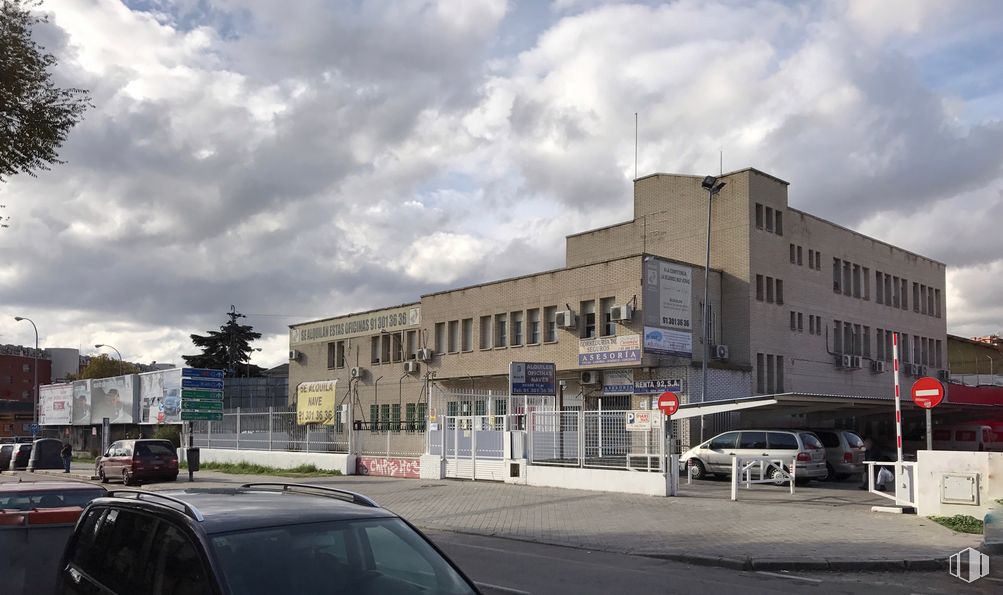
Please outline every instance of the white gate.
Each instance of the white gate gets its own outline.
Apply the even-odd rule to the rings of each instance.
[[[444,416],[437,436],[430,436],[430,446],[435,444],[434,438],[438,438],[442,454],[445,459],[445,476],[449,478],[503,481],[504,477],[504,440],[506,416]]]

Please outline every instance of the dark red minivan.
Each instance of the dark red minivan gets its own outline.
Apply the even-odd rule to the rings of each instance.
[[[104,484],[112,479],[121,479],[125,485],[133,485],[139,482],[149,480],[176,480],[179,472],[179,464],[177,452],[171,441],[158,439],[137,439],[118,441],[112,444],[104,455],[96,460],[96,473]]]

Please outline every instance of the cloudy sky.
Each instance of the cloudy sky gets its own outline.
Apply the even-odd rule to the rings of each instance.
[[[92,348],[95,343],[114,344],[129,361],[176,361],[193,350],[187,335],[218,327],[233,303],[264,336],[254,363],[271,366],[286,361],[287,324],[415,299],[424,292],[563,265],[563,235],[631,218],[635,112],[641,114],[639,172],[714,173],[723,147],[725,170],[753,166],[790,181],[790,205],[948,263],[948,332],[971,335],[1003,331],[1003,7],[993,0],[873,0],[822,2],[685,0],[667,3],[598,2],[583,0],[354,0],[47,0],[51,23],[36,36],[60,57],[59,81],[91,89],[94,106],[61,152],[67,163],[35,178],[19,176],[0,186],[10,225],[0,236],[0,343],[33,343],[31,325],[13,322],[13,314],[34,318],[44,346]]]

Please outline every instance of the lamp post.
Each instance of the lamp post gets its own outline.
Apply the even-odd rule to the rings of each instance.
[[[994,361],[991,355],[984,355],[984,357],[988,358],[990,362],[989,368],[990,374],[990,382],[994,384],[995,384],[993,374],[993,365]]]
[[[123,360],[121,354],[118,349],[113,346],[106,344],[96,344],[94,347],[97,349],[104,347],[110,348],[114,350],[118,356],[120,364],[119,366],[120,370],[120,375],[124,375],[124,365]]]
[[[30,322],[34,330],[35,336],[35,350],[33,354],[34,358],[33,371],[34,369],[34,384],[33,407],[33,424],[37,424],[38,420],[38,407],[39,397],[38,374],[38,334],[37,327],[31,319],[24,317],[16,316],[14,321],[26,321]]]
[[[709,351],[709,344],[711,332],[711,327],[708,315],[709,309],[709,279],[711,232],[711,218],[713,197],[719,193],[726,183],[713,176],[706,176],[702,182],[702,187],[708,191],[706,250],[704,278],[704,293],[702,313],[702,319],[703,329],[702,334],[703,346],[701,395],[701,405],[706,401]],[[704,416],[700,415],[700,443],[704,441]]]

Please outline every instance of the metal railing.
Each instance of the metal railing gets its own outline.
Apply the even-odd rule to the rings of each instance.
[[[742,456],[732,455],[731,468],[731,500],[736,502],[738,495],[738,485],[743,483],[747,490],[754,484],[764,484],[768,483],[778,485],[788,482],[791,495],[795,493],[797,462],[796,458],[790,458],[791,465],[787,466],[782,458],[776,457],[752,456]],[[753,479],[754,474],[758,469],[759,479]]]
[[[629,411],[537,411],[529,414],[527,425],[528,460],[530,464],[617,469],[656,472],[662,472],[665,452],[664,429],[658,412],[652,412],[652,418],[660,422],[643,429],[631,429],[626,422]]]
[[[277,410],[271,407],[266,410],[248,411],[239,408],[235,411],[223,413],[223,419],[219,421],[202,421],[192,422],[192,433],[195,446],[207,448],[304,452],[324,452],[349,453],[349,429],[346,424],[330,425],[298,425],[295,410]]]
[[[881,462],[875,461],[863,461],[867,466],[868,488],[870,493],[895,501],[896,506],[916,507],[915,501],[914,482],[917,462],[911,461]],[[876,470],[891,467],[893,471],[892,480],[894,484],[894,492],[890,494],[876,489]]]

